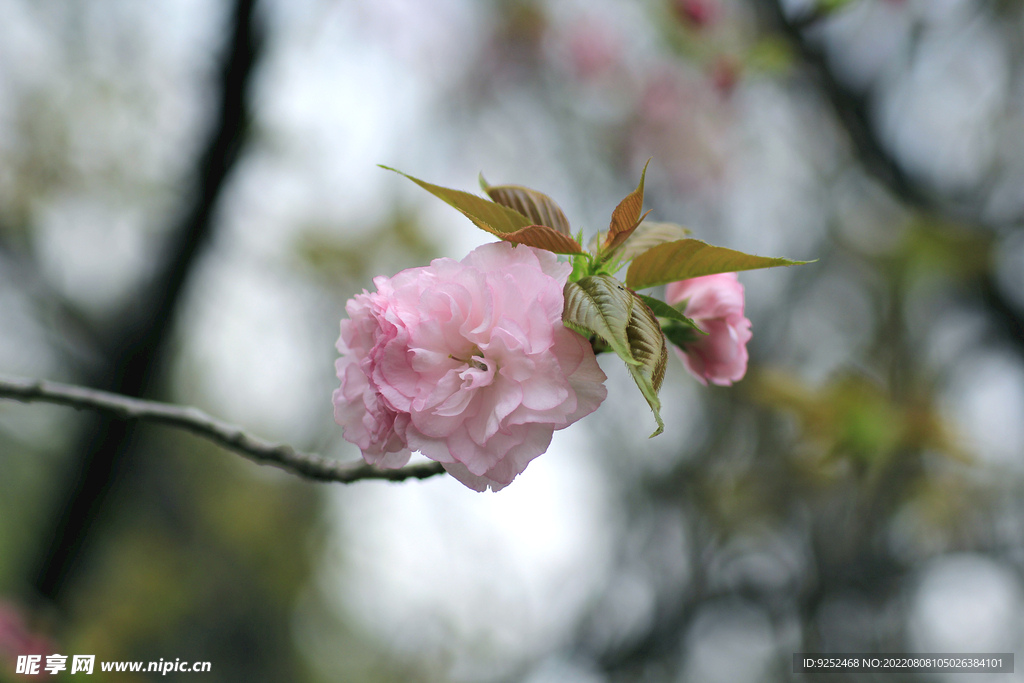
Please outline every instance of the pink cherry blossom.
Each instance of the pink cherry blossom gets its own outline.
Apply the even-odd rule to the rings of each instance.
[[[477,491],[503,489],[548,447],[554,430],[566,427],[594,411],[606,397],[605,377],[587,340],[562,325],[563,288],[572,267],[547,251],[500,242],[479,247],[460,262],[445,258],[434,260],[429,266],[405,270],[391,278],[375,277],[376,292],[359,294],[348,302],[337,347],[343,356],[335,363],[341,386],[334,394],[335,420],[344,427],[344,438],[360,447],[365,461],[387,468],[402,467],[415,450],[440,463],[458,480]]]
[[[688,371],[704,384],[730,385],[745,375],[748,361],[747,342],[751,339],[750,322],[744,315],[744,291],[735,273],[720,273],[671,283],[667,286],[666,301],[673,305],[686,301],[684,314],[694,320],[708,335],[699,335],[682,349],[676,348]]]

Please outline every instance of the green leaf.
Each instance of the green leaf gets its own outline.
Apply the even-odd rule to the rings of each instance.
[[[804,264],[810,262],[757,256],[722,247],[714,246],[695,239],[685,239],[658,245],[634,258],[627,272],[626,281],[630,288],[637,290],[710,274]]]
[[[519,212],[470,193],[442,187],[425,182],[395,169],[381,165],[381,168],[398,173],[408,178],[424,189],[452,206],[468,217],[475,224],[483,230],[500,237],[508,233],[513,233],[532,224],[531,220]]]
[[[571,236],[569,223],[564,213],[554,200],[542,193],[528,188],[512,185],[495,186],[485,185],[484,190],[494,202],[514,210],[528,218],[533,224],[547,226],[566,236]],[[482,184],[486,183],[481,176]]]
[[[652,436],[660,434],[665,429],[660,414],[658,393],[664,377],[667,360],[667,347],[656,316],[643,300],[610,275],[594,275],[566,284],[564,290],[565,302],[562,321],[569,327],[587,336],[595,335],[603,340],[626,364],[629,371],[654,413],[658,428]]]
[[[629,261],[653,247],[666,242],[681,240],[687,238],[691,232],[688,228],[672,223],[645,221],[638,226],[631,235],[623,244],[617,255],[621,261]]]
[[[568,282],[564,288],[563,322],[571,328],[585,335],[596,335],[605,340],[616,354],[629,364],[636,364],[630,352],[627,332],[635,299],[619,280],[607,275],[595,275],[583,278],[576,282]]]
[[[687,317],[678,309],[658,299],[646,295],[636,294],[652,311],[658,318],[664,318],[680,322],[693,328],[699,331],[703,334],[708,334],[702,331],[693,320]]]
[[[627,337],[631,356],[635,364],[627,363],[627,367],[652,410],[658,426],[651,438],[662,433],[664,429],[664,424],[660,415],[660,401],[658,394],[664,378],[667,364],[668,353],[664,335],[654,313],[638,296],[636,303],[633,307],[627,331]]]
[[[572,238],[545,225],[531,225],[514,232],[501,235],[504,240],[543,249],[561,254],[578,254],[583,252],[579,243]]]
[[[641,216],[644,194],[644,186],[646,170],[649,160],[644,167],[638,187],[618,204],[613,212],[608,232],[603,246],[603,250],[610,252],[624,242],[638,226],[646,215]]]
[[[668,341],[684,350],[689,345],[699,340],[700,336],[709,334],[698,328],[694,328],[672,320],[669,321],[662,325],[662,330]]]

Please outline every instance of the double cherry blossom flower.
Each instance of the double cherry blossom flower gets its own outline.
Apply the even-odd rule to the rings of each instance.
[[[403,468],[415,450],[438,463],[463,484],[478,491],[499,490],[512,482],[550,444],[553,434],[594,412],[606,398],[605,375],[595,359],[595,349],[612,352],[622,360],[658,423],[653,438],[664,431],[659,392],[666,373],[670,340],[688,371],[704,384],[731,385],[746,373],[750,322],[744,315],[744,291],[733,271],[796,265],[804,262],[752,255],[690,238],[688,229],[672,223],[643,222],[645,166],[638,185],[613,210],[608,230],[583,247],[581,231],[574,236],[567,218],[550,196],[518,185],[494,186],[479,178],[487,198],[402,175],[461,212],[478,227],[503,241],[481,246],[460,261],[440,257],[427,266],[373,279],[377,291],[360,293],[347,303],[348,319],[342,321],[336,368],[341,383],[333,397],[335,418],[347,440],[359,447],[366,462],[383,468]],[[638,292],[667,284],[666,301]],[[624,279],[614,277],[628,263]]]
[[[344,437],[359,447],[366,461],[384,468],[402,467],[415,450],[438,462],[461,483],[478,491],[503,489],[549,446],[554,431],[568,426],[596,410],[608,394],[590,342],[562,324],[563,288],[572,269],[549,251],[499,242],[479,247],[460,262],[445,258],[434,260],[429,266],[405,270],[391,278],[375,277],[376,292],[356,295],[345,307],[350,318],[342,321],[336,370],[342,386],[334,392],[335,420],[344,427]],[[750,322],[743,316],[743,289],[732,272],[669,284],[669,303],[687,301],[685,313],[707,332],[680,354],[688,370],[703,383],[728,384],[741,378],[746,369]]]
[[[590,342],[562,323],[563,288],[573,268],[545,250],[499,242],[480,246],[460,262],[445,258],[435,259],[429,266],[404,270],[392,278],[375,277],[376,292],[357,295],[346,307],[350,319],[342,321],[338,348],[342,355],[335,365],[342,385],[334,394],[335,416],[347,440],[359,446],[366,461],[387,468],[402,467],[415,450],[438,462],[459,481],[476,490],[498,490],[509,484],[532,460],[546,450],[555,430],[564,428],[596,410],[608,394]]]

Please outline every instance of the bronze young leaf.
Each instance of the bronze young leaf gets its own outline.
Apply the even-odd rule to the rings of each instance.
[[[534,224],[549,227],[566,236],[571,236],[569,222],[564,213],[554,200],[545,194],[528,188],[513,185],[493,186],[488,185],[481,175],[481,185],[489,197],[496,203],[514,210],[527,217]]]
[[[538,248],[561,254],[578,254],[583,252],[579,243],[571,237],[545,225],[531,225],[511,233],[506,233],[500,236],[506,241]]]
[[[646,214],[641,215],[644,195],[644,182],[648,160],[643,169],[639,185],[635,190],[622,200],[613,212],[608,232],[602,249],[609,252],[622,244],[632,233],[643,220]]]

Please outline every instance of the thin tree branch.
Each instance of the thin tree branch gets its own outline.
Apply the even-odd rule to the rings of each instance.
[[[397,469],[381,469],[365,463],[344,463],[315,454],[299,452],[287,444],[274,444],[249,434],[240,428],[213,418],[199,409],[134,398],[74,385],[38,380],[0,378],[0,396],[24,402],[43,402],[83,409],[99,410],[124,420],[137,420],[162,424],[189,431],[260,464],[275,466],[302,477],[318,481],[347,483],[370,479],[401,481],[408,479],[423,479],[445,473],[440,463],[416,464]]]

